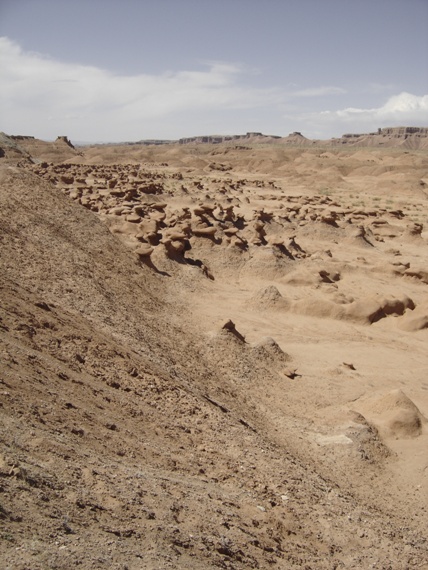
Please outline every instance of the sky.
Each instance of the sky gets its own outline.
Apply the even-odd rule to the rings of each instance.
[[[298,131],[308,138],[325,139],[348,133],[364,133],[391,126],[428,126],[428,0],[0,0],[0,130],[8,134],[24,134],[47,140],[66,134],[73,142],[115,142],[148,139],[167,139],[214,134],[243,134],[250,131],[282,136]]]

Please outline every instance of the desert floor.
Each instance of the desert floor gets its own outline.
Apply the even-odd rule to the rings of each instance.
[[[279,144],[109,145],[70,149],[67,145],[29,141],[0,160],[0,290],[0,399],[2,451],[0,457],[0,560],[6,569],[143,568],[428,569],[428,207],[428,152],[393,148],[283,147]]]

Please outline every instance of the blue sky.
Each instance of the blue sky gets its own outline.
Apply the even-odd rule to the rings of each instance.
[[[296,130],[311,138],[327,138],[349,132],[369,132],[385,126],[428,126],[428,0],[46,0],[0,0],[0,130],[10,134],[28,134],[48,140],[65,133],[74,141],[120,141],[150,138],[176,138],[205,134],[237,134],[253,131],[285,136]]]

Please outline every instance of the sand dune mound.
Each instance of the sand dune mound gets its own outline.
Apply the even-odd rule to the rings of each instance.
[[[349,422],[349,426],[345,433],[358,447],[358,451],[364,461],[368,461],[374,463],[378,462],[381,463],[384,459],[390,455],[390,451],[385,444],[383,444],[379,437],[378,431],[375,426],[370,423],[363,415],[352,410],[348,410],[348,416],[351,421]]]
[[[247,276],[262,277],[266,279],[274,280],[279,278],[283,275],[288,272],[290,267],[293,262],[277,248],[273,247],[264,247],[251,250],[249,258],[242,267],[240,272],[242,276]]]
[[[328,318],[365,324],[372,324],[389,316],[399,316],[404,314],[407,309],[412,310],[415,306],[412,300],[405,295],[398,297],[391,297],[373,296],[357,300],[349,299],[335,293],[333,301],[318,294],[306,296],[291,304],[290,309],[293,312],[304,315],[313,316],[319,318]]]
[[[294,302],[290,310],[298,314],[320,318],[328,318],[339,319],[344,317],[345,313],[342,305],[337,304],[319,295],[312,295],[314,296],[309,296]]]
[[[283,282],[287,284],[297,286],[297,287],[304,286],[317,286],[322,281],[321,277],[318,272],[310,270],[306,268],[298,268],[285,275],[282,279]]]
[[[428,329],[428,301],[419,305],[412,311],[405,314],[399,321],[398,325],[400,329],[410,332],[413,332],[425,329]]]
[[[281,294],[278,289],[273,285],[268,286],[268,287],[258,290],[251,298],[248,303],[251,307],[259,309],[270,309],[275,310],[280,309],[287,310],[290,306],[290,302],[285,298]]]
[[[340,461],[346,462],[349,470],[367,469],[369,467],[384,467],[385,459],[391,456],[391,450],[383,443],[375,426],[366,419],[362,414],[348,408],[339,408],[335,406],[328,410],[323,411],[323,430],[313,434],[313,438],[317,444],[325,448],[330,458],[341,456]],[[334,455],[330,452],[334,448]]]
[[[282,349],[274,339],[270,337],[264,337],[259,341],[252,346],[258,358],[263,358],[269,361],[278,361],[283,363],[289,361],[291,357],[286,353]]]
[[[384,437],[399,438],[412,438],[417,437],[422,434],[423,426],[427,423],[427,419],[423,416],[418,408],[408,396],[400,390],[396,389],[382,396],[374,398],[360,404],[361,409],[365,411],[365,415],[370,419]]]
[[[385,297],[378,295],[364,299],[357,300],[347,305],[343,314],[343,318],[362,323],[371,324],[376,322],[390,315],[397,316],[403,315],[407,309],[412,310],[415,306],[412,300],[405,295],[398,297]]]

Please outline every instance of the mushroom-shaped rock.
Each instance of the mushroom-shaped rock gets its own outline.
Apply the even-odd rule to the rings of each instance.
[[[210,237],[214,236],[217,230],[218,229],[213,226],[203,227],[197,226],[196,227],[192,227],[192,232],[195,236],[206,237]]]
[[[336,219],[337,221],[337,213],[333,210],[325,210],[321,213],[320,220],[321,222],[330,225],[337,226]]]
[[[332,283],[340,280],[341,276],[340,272],[323,268],[319,270],[319,274],[321,278],[324,283]]]
[[[248,241],[240,236],[236,235],[234,236],[229,236],[230,243],[230,247],[234,247],[238,249],[239,250],[244,251],[248,249]]]
[[[274,216],[273,212],[262,210],[258,212],[258,219],[263,222],[271,222]]]
[[[74,176],[70,175],[62,175],[60,178],[61,182],[65,184],[69,185],[74,183]]]
[[[162,237],[160,233],[156,232],[151,232],[143,233],[143,234],[139,232],[135,237],[141,241],[146,241],[150,243],[152,245],[158,245]]]
[[[408,225],[406,229],[405,235],[408,237],[416,238],[420,238],[423,231],[423,224],[419,223],[413,223],[409,225]]]
[[[183,241],[187,239],[188,235],[182,231],[180,231],[180,228],[171,228],[173,229],[168,229],[166,233],[165,234],[165,238],[169,239],[173,241]]]
[[[284,246],[284,238],[280,237],[282,236],[274,235],[270,235],[266,240],[269,245],[274,246]]]
[[[306,253],[304,249],[296,242],[296,236],[290,236],[288,239],[288,241],[287,248],[291,249],[294,251],[302,253]]]
[[[234,207],[233,205],[229,205],[225,207],[221,207],[221,213],[223,221],[233,221],[234,219]]]
[[[176,231],[180,231],[184,233],[189,237],[191,234],[191,224],[190,220],[185,220],[171,226],[170,227],[175,229]]]
[[[188,244],[187,240],[174,240],[168,237],[161,240],[161,242],[164,246],[168,257],[172,259],[177,258],[177,255],[181,257],[183,253],[186,249],[186,244]]]
[[[134,188],[130,188],[132,189],[128,189],[125,195],[125,200],[129,200],[130,201],[138,198],[138,193],[136,189]]]
[[[191,219],[191,212],[189,207],[183,207],[181,213],[179,214],[179,218],[180,220]]]
[[[183,240],[170,240],[170,242],[168,244],[169,248],[170,248],[176,253],[180,253],[184,251],[185,249],[185,244]]]
[[[141,217],[143,217],[146,215],[147,209],[146,205],[140,204],[136,204],[138,205],[133,206],[133,212],[137,215]]]
[[[137,247],[136,252],[140,257],[145,258],[150,257],[154,250],[154,249],[150,244],[146,243],[143,243]]]
[[[126,218],[127,221],[133,223],[138,223],[141,221],[141,217],[138,215],[133,213],[127,215]]]
[[[200,208],[203,212],[205,214],[209,216],[209,217],[213,217],[213,212],[216,207],[216,204],[202,203],[204,204],[200,204]]]
[[[147,184],[138,188],[139,192],[143,193],[144,194],[161,194],[163,191],[163,185],[158,183],[149,183]]]
[[[108,211],[109,214],[113,214],[115,216],[120,216],[123,212],[126,209],[122,206],[115,206],[114,208],[110,208]]]
[[[165,202],[153,202],[147,205],[151,207],[150,208],[157,210],[161,210],[162,211],[167,207],[167,203]]]
[[[226,235],[230,237],[236,235],[239,231],[239,229],[235,227],[230,227],[232,228],[226,228],[223,230]]]
[[[158,231],[159,225],[157,221],[150,218],[151,219],[145,219],[140,222],[139,227],[139,232],[142,233],[149,233],[153,232],[155,233]]]
[[[204,208],[200,206],[197,206],[193,208],[193,213],[195,216],[202,217],[206,213]]]
[[[109,193],[111,196],[118,197],[124,197],[126,193],[123,189],[119,188],[113,188],[115,189],[111,189]]]
[[[166,217],[166,213],[162,211],[155,211],[150,213],[150,219],[154,220],[159,223],[164,221]]]

